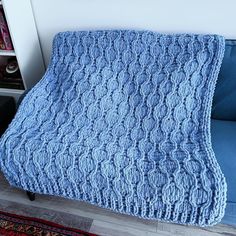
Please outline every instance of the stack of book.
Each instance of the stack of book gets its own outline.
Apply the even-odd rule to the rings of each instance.
[[[18,78],[14,79],[10,78],[3,78],[5,79],[0,79],[0,88],[4,88],[15,89],[24,90],[24,85],[23,87],[22,79]]]
[[[15,58],[12,58],[8,60],[7,65],[1,65],[0,68],[0,87],[3,88],[20,89],[24,89],[23,83],[21,77],[19,69],[18,64]]]
[[[2,8],[0,8],[0,50],[13,50],[13,47],[11,39],[8,28],[4,13]]]

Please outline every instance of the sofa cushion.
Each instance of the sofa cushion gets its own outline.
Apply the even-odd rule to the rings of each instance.
[[[218,78],[213,101],[212,114],[212,118],[216,119],[225,120],[236,120],[236,40],[226,40],[225,52],[224,57]]]
[[[228,188],[227,189],[227,203],[226,212],[222,222],[236,225],[236,174],[235,176],[236,168],[236,121],[230,121],[214,120],[212,119],[211,127],[212,137],[212,143],[216,158],[225,176]]]
[[[228,121],[214,120],[212,118],[212,126],[211,124],[212,132],[212,141],[213,149],[215,153],[217,159],[226,178],[227,184],[228,182],[227,196],[227,200],[236,202],[236,174],[235,176],[236,168],[236,122],[232,121]],[[230,186],[235,186],[231,188]]]

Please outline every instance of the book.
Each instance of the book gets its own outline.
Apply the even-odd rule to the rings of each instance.
[[[1,79],[0,82],[0,88],[4,88],[17,89],[24,89],[24,86],[22,80],[15,80],[17,79],[9,80]]]
[[[0,31],[2,39],[5,45],[5,50],[13,50],[13,46],[11,40],[10,35],[6,21],[4,15],[3,9],[1,7],[0,10]]]
[[[24,87],[22,83],[1,83],[0,81],[0,88],[4,88],[15,89],[24,90]]]
[[[3,83],[22,83],[22,79],[20,78],[8,78],[4,77],[0,79],[0,82]]]
[[[5,88],[20,89],[24,89],[24,87],[23,82],[21,78],[20,78],[4,77],[0,77],[0,88]]]
[[[0,35],[0,50],[5,50],[6,48],[3,40],[1,34]]]

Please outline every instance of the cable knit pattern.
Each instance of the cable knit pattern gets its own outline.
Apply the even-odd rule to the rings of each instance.
[[[224,51],[224,37],[213,35],[165,35],[147,31],[110,30],[112,31],[97,31],[65,32],[57,34],[53,43],[53,53],[49,67],[44,77],[25,97],[13,121],[3,136],[0,145],[1,168],[11,184],[29,191],[62,196],[87,202],[119,212],[149,219],[158,219],[171,222],[204,226],[218,223],[223,216],[226,200],[226,185],[224,177],[216,160],[211,146],[210,133],[210,116],[213,93]]]

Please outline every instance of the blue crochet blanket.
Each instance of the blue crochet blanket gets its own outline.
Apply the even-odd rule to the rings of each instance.
[[[218,223],[223,216],[226,202],[226,185],[224,177],[216,160],[211,146],[210,133],[210,116],[213,93],[224,51],[224,40],[221,36],[211,35],[164,35],[147,31],[112,30],[110,31],[65,32],[57,34],[54,40],[52,58],[48,69],[42,80],[26,95],[13,121],[3,136],[0,143],[0,158],[1,168],[10,183],[15,186],[34,192],[62,196],[87,202],[122,213],[149,219],[158,219],[171,222],[204,226]]]

